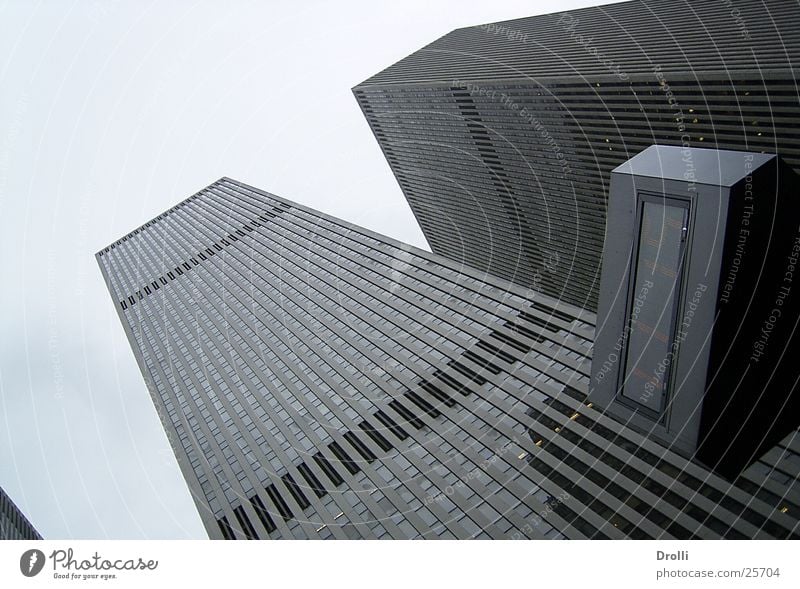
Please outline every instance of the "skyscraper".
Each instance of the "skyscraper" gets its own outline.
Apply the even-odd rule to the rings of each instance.
[[[652,144],[778,153],[796,169],[800,164],[800,145],[796,64],[800,62],[800,12],[793,3],[773,0],[762,2],[702,0],[640,0],[457,29],[354,87],[354,93],[433,251],[584,308],[596,310],[610,171]]]
[[[0,489],[0,540],[41,540],[41,536],[30,522],[1,487]]]
[[[599,411],[587,401],[594,314],[498,279],[224,177],[97,253],[97,259],[132,348],[209,535],[213,538],[796,538],[800,505],[792,486],[796,480],[797,436],[790,436],[748,477],[732,484]],[[788,468],[795,476],[778,478]]]

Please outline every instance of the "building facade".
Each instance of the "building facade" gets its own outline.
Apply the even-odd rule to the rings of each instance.
[[[596,311],[610,171],[652,144],[776,153],[796,168],[800,165],[800,125],[796,66],[800,61],[800,12],[793,3],[774,0],[762,2],[702,0],[640,0],[454,30],[352,89],[433,251],[578,306]]]
[[[1,487],[0,489],[0,540],[42,540],[41,536],[30,522]]]
[[[625,426],[587,402],[595,317],[592,313],[402,243],[224,177],[96,254],[121,321],[210,538],[233,539],[300,538],[797,538],[800,507],[794,477],[778,478],[788,470],[796,475],[799,437],[791,435],[746,478],[731,483]]]

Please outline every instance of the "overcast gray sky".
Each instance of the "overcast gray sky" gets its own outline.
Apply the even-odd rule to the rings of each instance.
[[[93,257],[94,252],[224,175],[424,248],[426,243],[349,89],[355,84],[454,28],[602,3],[597,1],[413,0],[394,2],[162,2],[0,0],[0,483],[46,538],[206,538]]]

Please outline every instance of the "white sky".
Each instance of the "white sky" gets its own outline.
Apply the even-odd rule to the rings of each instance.
[[[454,28],[601,3],[596,1],[405,0],[401,2],[157,2],[0,0],[0,483],[46,538],[205,538],[205,534],[154,409],[94,259],[94,252],[224,175],[419,246],[426,244],[349,88]]]

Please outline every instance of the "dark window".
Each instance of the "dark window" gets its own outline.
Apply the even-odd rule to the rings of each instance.
[[[426,381],[420,383],[421,388],[448,407],[454,407],[456,404],[455,400],[433,384]]]
[[[339,486],[344,482],[343,478],[336,471],[326,457],[319,453],[312,456],[319,466],[329,479],[333,482],[334,486]]]
[[[420,419],[404,406],[397,401],[394,400],[389,403],[389,406],[418,430],[423,428],[425,424]]]
[[[339,461],[351,474],[356,474],[361,470],[357,463],[350,458],[339,444],[334,441],[329,444],[328,446]]]
[[[441,414],[441,412],[414,392],[408,391],[403,395],[407,398],[421,409],[427,413],[433,418],[439,417]]]
[[[538,343],[541,343],[545,341],[545,339],[542,335],[535,332],[528,328],[518,324],[512,321],[507,321],[504,325],[504,327]]]
[[[574,318],[567,314],[563,312],[559,311],[540,302],[537,302],[533,304],[533,306],[541,308],[547,311],[547,313],[564,321],[567,323],[572,323],[574,320]]]
[[[492,358],[498,358],[509,364],[512,364],[516,361],[514,357],[507,353],[501,350],[495,346],[487,342],[482,341],[478,341],[476,346],[492,354]]]
[[[442,372],[438,370],[434,372],[433,376],[437,378],[449,386],[454,390],[458,392],[464,396],[468,396],[471,392],[470,390],[451,376]]]
[[[521,352],[526,353],[530,352],[531,348],[504,334],[497,331],[492,331],[489,335],[500,341]]]
[[[246,513],[241,505],[234,508],[234,513],[246,538],[250,540],[258,539],[257,535]]]
[[[269,484],[265,489],[270,498],[273,502],[284,520],[288,520],[292,518],[293,514],[285,501],[278,492],[274,484]]]
[[[409,437],[408,433],[386,414],[383,411],[379,410],[374,414],[377,419],[397,437],[402,441]]]
[[[310,503],[306,496],[302,491],[289,472],[281,477],[284,483],[289,491],[302,509],[310,508]]]
[[[226,517],[224,515],[218,522],[221,531],[225,540],[234,540],[235,536],[232,530]]]
[[[357,425],[384,451],[388,451],[392,449],[391,443],[382,435],[376,430],[366,421],[363,421]]]
[[[639,409],[644,409],[655,418],[663,413],[671,395],[673,366],[659,372],[665,358],[676,351],[680,342],[676,340],[682,269],[686,245],[685,230],[689,214],[688,201],[667,199],[644,194],[639,194],[638,224],[632,275],[626,310],[629,336],[620,355],[624,384],[620,395]],[[649,292],[646,306],[634,307],[635,299],[643,292]]]
[[[322,498],[327,494],[327,491],[319,480],[304,462],[297,466],[298,470],[317,497]]]
[[[483,368],[496,375],[500,374],[501,369],[487,360],[479,356],[471,351],[468,350],[463,353],[463,357]]]
[[[530,323],[534,324],[538,326],[546,329],[552,332],[557,332],[560,330],[558,328],[553,326],[550,322],[544,319],[535,316],[524,311],[520,311],[519,316],[520,318]]]
[[[377,458],[362,441],[357,438],[353,432],[347,432],[343,434],[343,436],[363,458],[369,462],[373,461]]]
[[[455,370],[470,380],[474,382],[479,385],[486,384],[487,380],[469,368],[460,363],[456,361],[451,361],[447,364]]]
[[[274,522],[263,503],[261,499],[258,495],[256,495],[250,498],[250,502],[265,529],[270,533],[274,532],[277,528]]]

